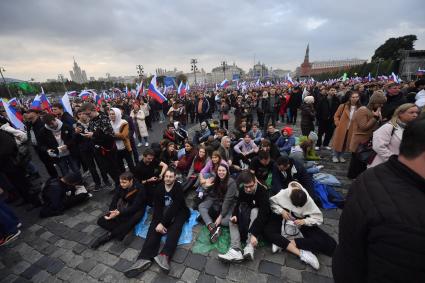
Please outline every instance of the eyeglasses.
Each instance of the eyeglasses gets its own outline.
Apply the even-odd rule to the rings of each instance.
[[[252,184],[244,184],[244,188],[250,189],[255,187],[256,184],[254,183]]]

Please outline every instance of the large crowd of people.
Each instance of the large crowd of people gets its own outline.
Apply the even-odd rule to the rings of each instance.
[[[218,255],[219,259],[228,262],[253,261],[260,237],[272,245],[272,252],[288,251],[315,269],[320,267],[316,254],[334,255],[333,271],[336,282],[375,282],[395,275],[401,278],[425,278],[423,261],[425,226],[422,206],[425,202],[425,107],[425,79],[403,83],[384,81],[353,81],[326,83],[317,82],[255,86],[243,90],[230,88],[214,90],[194,88],[182,98],[174,91],[168,92],[168,100],[161,104],[148,96],[131,97],[123,96],[98,104],[76,98],[71,102],[74,116],[66,112],[62,103],[53,103],[48,109],[38,110],[25,105],[15,106],[23,115],[26,131],[16,129],[4,111],[0,110],[0,186],[3,196],[0,200],[0,245],[6,245],[19,237],[21,224],[9,204],[27,204],[28,210],[40,207],[39,217],[49,217],[64,214],[66,209],[90,200],[93,194],[111,192],[110,208],[96,222],[106,231],[90,245],[94,249],[112,240],[122,240],[144,216],[147,205],[153,208],[152,220],[144,244],[136,261],[124,274],[128,277],[136,277],[155,263],[167,273],[170,269],[169,262],[176,248],[181,231],[190,214],[187,198],[193,195],[193,208],[200,211],[199,221],[209,230],[211,243],[218,242],[224,226],[229,228],[231,243],[227,253]],[[319,227],[323,222],[320,200],[314,190],[313,174],[323,169],[318,156],[319,151],[330,151],[333,163],[344,163],[349,159],[348,177],[353,180],[341,218],[338,242]],[[41,161],[49,176],[40,190],[34,189],[30,180],[41,178],[32,153]],[[164,127],[161,141],[150,138],[152,127]],[[161,238],[167,234],[165,245],[160,249]],[[301,135],[295,133],[299,123]]]

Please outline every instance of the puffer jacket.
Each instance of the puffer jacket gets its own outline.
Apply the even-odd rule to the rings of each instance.
[[[368,282],[425,282],[425,212],[424,208],[425,200],[425,179],[400,162],[396,156],[391,156],[389,161],[372,168],[361,174],[351,186],[339,224],[339,244],[334,254],[332,267],[335,283]]]

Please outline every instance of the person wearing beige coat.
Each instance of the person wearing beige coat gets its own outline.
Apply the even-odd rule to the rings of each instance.
[[[132,111],[131,110],[130,117],[132,118],[134,122],[137,127],[139,138],[139,142],[138,146],[142,146],[142,138],[145,142],[145,147],[149,146],[148,137],[149,136],[148,129],[146,122],[146,115],[145,110],[141,109],[139,105],[135,104]]]
[[[378,128],[382,120],[381,109],[386,101],[384,93],[380,90],[374,92],[370,98],[368,106],[363,106],[358,109],[354,115],[352,121],[352,127],[353,135],[351,139],[349,149],[352,153],[352,158],[351,158],[347,176],[349,178],[354,179],[366,169],[367,164],[363,162],[357,158],[356,151],[358,147],[361,143],[365,143],[371,139],[374,131]]]
[[[333,153],[332,161],[335,163],[341,162],[345,162],[345,160],[342,156],[344,152],[349,151],[349,147],[351,139],[353,132],[352,123],[352,119],[355,113],[361,106],[359,97],[359,93],[355,92],[349,93],[349,99],[346,103],[339,105],[339,106],[334,116],[334,122],[336,127],[332,141],[332,145]]]

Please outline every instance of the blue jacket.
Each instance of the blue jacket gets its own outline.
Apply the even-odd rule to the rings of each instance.
[[[286,137],[282,135],[281,135],[277,141],[276,144],[281,154],[285,152],[285,153],[289,155],[292,146],[295,146],[295,138],[292,136]]]

